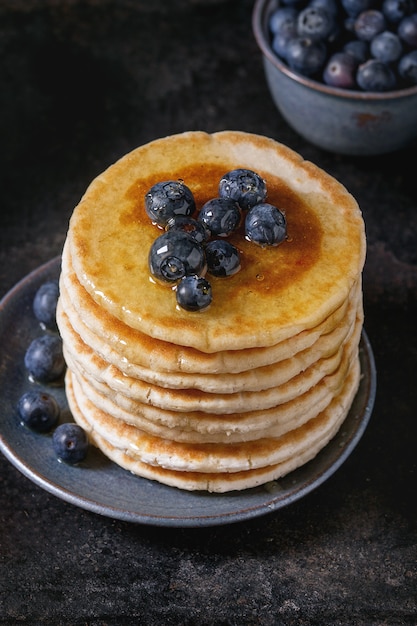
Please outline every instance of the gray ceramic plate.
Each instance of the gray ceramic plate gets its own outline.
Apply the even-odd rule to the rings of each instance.
[[[151,525],[179,527],[198,527],[225,524],[244,520],[275,511],[292,503],[309,493],[330,477],[350,455],[364,432],[372,412],[376,389],[376,371],[371,347],[365,332],[361,341],[361,356],[362,378],[359,390],[349,414],[340,432],[314,460],[280,480],[263,487],[225,494],[210,494],[203,492],[186,492],[134,476],[108,460],[97,449],[91,449],[85,462],[81,465],[73,467],[58,462],[52,450],[51,435],[35,434],[20,424],[16,415],[16,404],[20,396],[31,385],[23,364],[26,349],[32,339],[43,331],[31,312],[34,293],[42,283],[59,275],[60,258],[55,258],[30,274],[15,286],[0,302],[0,341],[2,346],[0,372],[0,449],[13,465],[23,474],[43,489],[72,504],[107,517]],[[63,409],[62,421],[70,419],[63,387],[54,387],[50,390],[55,394]]]

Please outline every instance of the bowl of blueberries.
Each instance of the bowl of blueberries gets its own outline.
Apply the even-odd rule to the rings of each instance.
[[[384,154],[404,148],[417,138],[417,0],[256,0],[252,17],[253,32],[262,54],[266,79],[276,106],[287,123],[303,137],[320,148],[336,153],[361,156]]]

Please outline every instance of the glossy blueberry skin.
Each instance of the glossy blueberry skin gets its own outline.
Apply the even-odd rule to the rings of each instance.
[[[330,58],[323,71],[323,82],[331,86],[348,89],[352,89],[356,87],[356,71],[358,64],[355,58],[347,52],[341,52],[337,53],[334,53]]]
[[[410,85],[417,85],[417,50],[413,50],[402,57],[398,65],[398,70],[401,77]]]
[[[78,425],[73,423],[65,423],[58,426],[53,433],[52,442],[53,448],[56,455],[60,461],[73,465],[78,463],[85,459],[88,451],[89,443],[86,432]]]
[[[33,302],[33,311],[36,319],[50,329],[56,329],[56,309],[59,296],[59,286],[58,281],[49,281],[42,284],[36,292]]]
[[[180,216],[176,216],[168,221],[166,228],[167,231],[182,231],[188,233],[198,244],[203,244],[209,240],[210,236],[210,232],[205,225],[192,217]]]
[[[310,38],[303,37],[300,37],[289,40],[287,47],[286,60],[291,69],[305,76],[312,76],[321,71],[325,63],[327,55],[327,49],[324,41],[315,41]]]
[[[376,59],[370,59],[358,67],[356,78],[358,86],[364,91],[383,92],[395,89],[397,83],[395,75],[390,66]]]
[[[66,366],[62,349],[62,341],[59,335],[55,334],[46,334],[34,339],[29,346],[25,354],[24,361],[25,366],[34,380],[43,383],[47,383],[55,381],[62,377]]]
[[[153,243],[149,252],[148,261],[150,271],[152,275],[161,280],[167,282],[176,282],[184,276],[192,274],[201,274],[205,267],[205,257],[203,247],[189,234],[180,230],[169,230],[157,238]]]
[[[219,196],[223,198],[230,198],[238,203],[241,209],[246,210],[259,203],[265,200],[267,193],[266,183],[257,173],[251,170],[239,168],[228,172],[221,179],[219,185]]]
[[[209,242],[206,247],[207,271],[211,274],[218,277],[226,277],[231,276],[240,270],[241,265],[239,252],[235,246],[226,240],[218,240],[216,239]]]
[[[170,219],[178,215],[189,216],[195,211],[195,201],[192,192],[182,181],[169,180],[156,183],[145,195],[145,209],[152,222],[164,227]]]
[[[333,15],[321,7],[308,6],[300,12],[297,21],[297,32],[300,37],[307,37],[316,40],[325,40],[329,38],[336,26]]]
[[[205,203],[201,209],[198,216],[198,221],[204,225],[210,232],[212,236],[219,236],[226,237],[232,233],[239,225],[241,217],[240,208],[236,201],[229,198],[214,198]]]
[[[276,246],[286,239],[287,234],[286,219],[284,214],[276,207],[268,203],[262,203],[252,208],[247,214],[245,222],[245,235],[247,239],[262,246]]]
[[[37,432],[42,433],[49,432],[56,424],[59,418],[60,412],[60,408],[55,397],[44,391],[38,389],[31,390],[23,394],[20,398],[17,407],[19,416],[22,424]]]
[[[184,276],[178,284],[176,291],[176,296],[177,304],[182,308],[188,311],[200,311],[205,309],[212,303],[212,289],[208,280],[199,276],[194,275],[190,276]]]

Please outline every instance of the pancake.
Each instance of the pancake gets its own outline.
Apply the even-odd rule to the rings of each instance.
[[[224,493],[236,490],[243,490],[267,484],[284,476],[314,458],[319,451],[314,449],[309,449],[285,462],[271,466],[239,472],[208,473],[188,472],[181,472],[167,469],[160,466],[153,466],[144,463],[124,450],[116,447],[96,432],[92,435],[90,426],[76,403],[72,390],[71,382],[68,377],[67,386],[67,393],[76,422],[89,433],[90,439],[107,457],[123,468],[140,477],[157,481],[171,487],[192,491],[205,491],[213,493]]]
[[[317,384],[324,377],[334,372],[339,366],[343,358],[345,350],[349,355],[357,347],[361,332],[362,322],[358,320],[351,335],[335,354],[319,360],[307,369],[281,385],[255,392],[243,391],[231,394],[207,393],[198,389],[172,389],[164,388],[126,376],[113,365],[109,365],[84,345],[78,344],[76,354],[72,354],[68,345],[64,343],[64,355],[69,366],[83,374],[93,385],[95,380],[106,383],[112,390],[121,392],[128,397],[164,409],[174,410],[179,412],[200,411],[222,414],[268,409],[290,400],[304,393]]]
[[[329,405],[332,399],[339,394],[353,361],[346,357],[334,373],[323,378],[321,382],[304,394],[288,402],[266,410],[223,415],[195,411],[183,413],[162,410],[133,400],[112,391],[104,384],[92,384],[77,371],[72,370],[73,385],[99,409],[129,424],[136,426],[147,433],[175,441],[191,443],[231,443],[254,440],[266,437],[276,437],[314,418]]]
[[[290,338],[272,346],[239,350],[223,350],[213,353],[205,353],[192,348],[158,340],[124,324],[108,313],[95,302],[79,282],[72,268],[66,243],[63,252],[60,287],[64,309],[77,333],[106,359],[108,353],[114,350],[125,360],[157,372],[162,376],[164,372],[180,372],[204,374],[236,373],[271,364],[290,357],[312,345],[321,335],[331,332],[344,320],[349,307],[357,305],[362,296],[360,280],[355,282],[349,295],[340,307],[314,328],[302,331]]]
[[[114,350],[107,348],[106,344],[86,329],[79,318],[77,328],[81,327],[82,331],[78,336],[67,315],[71,305],[63,298],[59,305],[57,314],[60,319],[60,327],[62,338],[68,345],[77,346],[76,351],[80,355],[84,352],[82,342],[91,348],[95,354],[111,365],[116,366],[124,375],[138,379],[145,383],[155,384],[161,387],[175,389],[199,389],[209,393],[234,393],[242,391],[259,391],[280,385],[301,372],[320,359],[328,357],[334,354],[345,340],[356,318],[356,309],[352,306],[342,323],[335,329],[330,332],[320,336],[313,345],[295,354],[289,358],[267,366],[230,374],[191,374],[182,372],[178,373],[157,371],[133,364]],[[65,313],[62,308],[62,301],[65,307]]]
[[[77,420],[77,410],[72,403],[73,400],[88,424],[87,430],[94,441],[95,432],[114,446],[123,450],[147,465],[159,466],[177,471],[194,472],[237,472],[255,469],[284,462],[310,449],[320,450],[335,433],[346,416],[359,384],[359,367],[352,367],[347,377],[341,393],[318,416],[278,437],[270,437],[241,443],[200,443],[192,444],[155,437],[100,410],[81,393],[75,395],[74,380],[69,376],[72,387],[71,409]]]
[[[157,140],[136,149],[120,159],[92,182],[72,215],[67,237],[72,264],[78,279],[100,307],[128,326],[155,338],[207,352],[271,346],[319,324],[340,307],[348,296],[362,268],[365,256],[364,224],[357,202],[336,180],[283,145],[265,137],[233,131],[225,131],[211,135],[200,132],[188,132]],[[217,195],[219,181],[226,171],[238,167],[254,169],[268,182],[268,201],[285,211],[289,236],[280,246],[262,248],[248,241],[239,233],[229,239],[241,250],[242,268],[232,279],[213,278],[213,303],[204,313],[191,315],[175,305],[170,288],[149,279],[148,252],[159,231],[144,212],[144,195],[155,182],[170,179],[182,179],[193,192],[198,206]]]
[[[63,342],[63,352],[68,367],[65,381],[69,407],[75,419],[89,434],[90,441],[121,466],[139,476],[183,489],[222,492],[253,487],[281,477],[315,457],[337,432],[349,411],[360,381],[359,345],[363,324],[362,275],[366,245],[363,220],[357,202],[339,182],[280,143],[249,133],[227,131],[216,133],[189,132],[153,141],[132,151],[107,169],[90,184],[71,217],[62,256],[57,322]],[[238,168],[252,169],[265,180],[268,192],[267,200],[284,211],[289,234],[279,246],[258,246],[245,238],[242,225],[227,238],[240,251],[241,269],[229,278],[209,277],[213,292],[212,305],[196,313],[177,306],[174,287],[150,276],[148,256],[152,243],[162,232],[145,213],[145,196],[150,187],[163,180],[182,180],[192,190],[198,211],[206,201],[217,196],[219,182],[227,171]]]

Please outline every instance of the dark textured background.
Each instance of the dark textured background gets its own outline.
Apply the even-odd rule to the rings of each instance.
[[[0,297],[31,270],[61,252],[70,213],[91,179],[126,151],[156,137],[186,130],[238,129],[264,134],[282,141],[333,174],[355,195],[363,211],[368,235],[368,255],[364,275],[366,328],[374,349],[378,372],[378,391],[374,413],[366,433],[352,456],[329,481],[304,499],[277,513],[235,525],[195,530],[151,528],[112,520],[74,507],[39,489],[0,456],[0,624],[119,626],[126,624],[198,625],[343,625],[368,626],[417,624],[416,470],[417,416],[416,379],[417,353],[417,193],[416,144],[401,153],[365,159],[332,155],[310,145],[292,131],[276,111],[267,90],[260,57],[251,30],[252,1],[246,0],[9,0],[0,0],[0,209]]]

